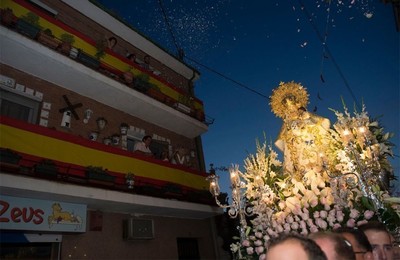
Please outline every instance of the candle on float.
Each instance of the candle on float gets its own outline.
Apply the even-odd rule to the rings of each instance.
[[[230,169],[229,167],[230,177],[230,182],[231,180],[232,187],[236,187],[238,186],[240,182],[239,175],[237,169],[236,169],[232,167]]]

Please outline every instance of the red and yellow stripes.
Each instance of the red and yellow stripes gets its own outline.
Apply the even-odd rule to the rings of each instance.
[[[170,182],[190,188],[200,190],[207,189],[208,185],[204,173],[177,168],[172,165],[168,166],[164,163],[160,163],[156,160],[145,160],[135,156],[130,152],[125,151],[121,149],[106,146],[102,144],[39,126],[28,124],[3,117],[0,117],[0,147],[14,150],[21,153],[30,155],[35,157],[46,158],[68,164],[76,165],[84,167],[89,166],[100,166],[112,172],[124,174],[132,172],[139,177],[164,182]]]

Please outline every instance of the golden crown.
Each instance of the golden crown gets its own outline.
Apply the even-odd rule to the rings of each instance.
[[[293,81],[285,83],[280,81],[279,86],[275,89],[270,97],[270,104],[272,112],[278,117],[283,118],[287,112],[287,108],[285,104],[285,100],[289,98],[294,99],[297,104],[301,107],[307,108],[308,103],[308,94],[306,88],[300,84]]]

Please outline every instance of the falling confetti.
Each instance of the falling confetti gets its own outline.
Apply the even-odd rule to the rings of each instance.
[[[374,13],[364,13],[364,16],[369,19],[372,18],[373,14]]]

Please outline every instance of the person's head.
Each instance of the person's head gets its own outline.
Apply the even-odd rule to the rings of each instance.
[[[342,227],[335,230],[333,232],[337,233],[343,237],[352,244],[353,251],[356,257],[356,260],[366,260],[373,259],[372,250],[371,244],[369,243],[368,239],[365,234],[361,230],[347,227]]]
[[[306,260],[325,260],[327,259],[324,253],[314,241],[308,238],[301,236],[297,234],[281,234],[280,236],[274,239],[270,242],[266,256],[266,259],[271,260],[283,260],[287,259]]]
[[[136,60],[136,55],[134,53],[130,53],[127,57],[127,59],[133,62],[137,61]]]
[[[117,43],[117,39],[116,38],[112,36],[113,37],[109,37],[108,40],[108,46],[110,49],[114,48]]]
[[[372,247],[373,255],[374,259],[378,260],[383,259],[393,259],[393,248],[390,234],[387,230],[384,224],[376,221],[372,221],[367,223],[360,226],[359,225],[359,229],[364,232],[368,239]]]
[[[149,55],[145,55],[144,58],[144,62],[147,64],[151,63],[150,62],[150,56]]]
[[[152,137],[149,135],[147,135],[143,137],[142,140],[148,148],[148,146],[149,146],[152,140]]]
[[[352,248],[351,244],[342,237],[337,234],[326,232],[316,232],[318,233],[313,233],[309,235],[309,239],[310,238],[315,241],[324,252],[328,260],[355,260],[355,255]]]

